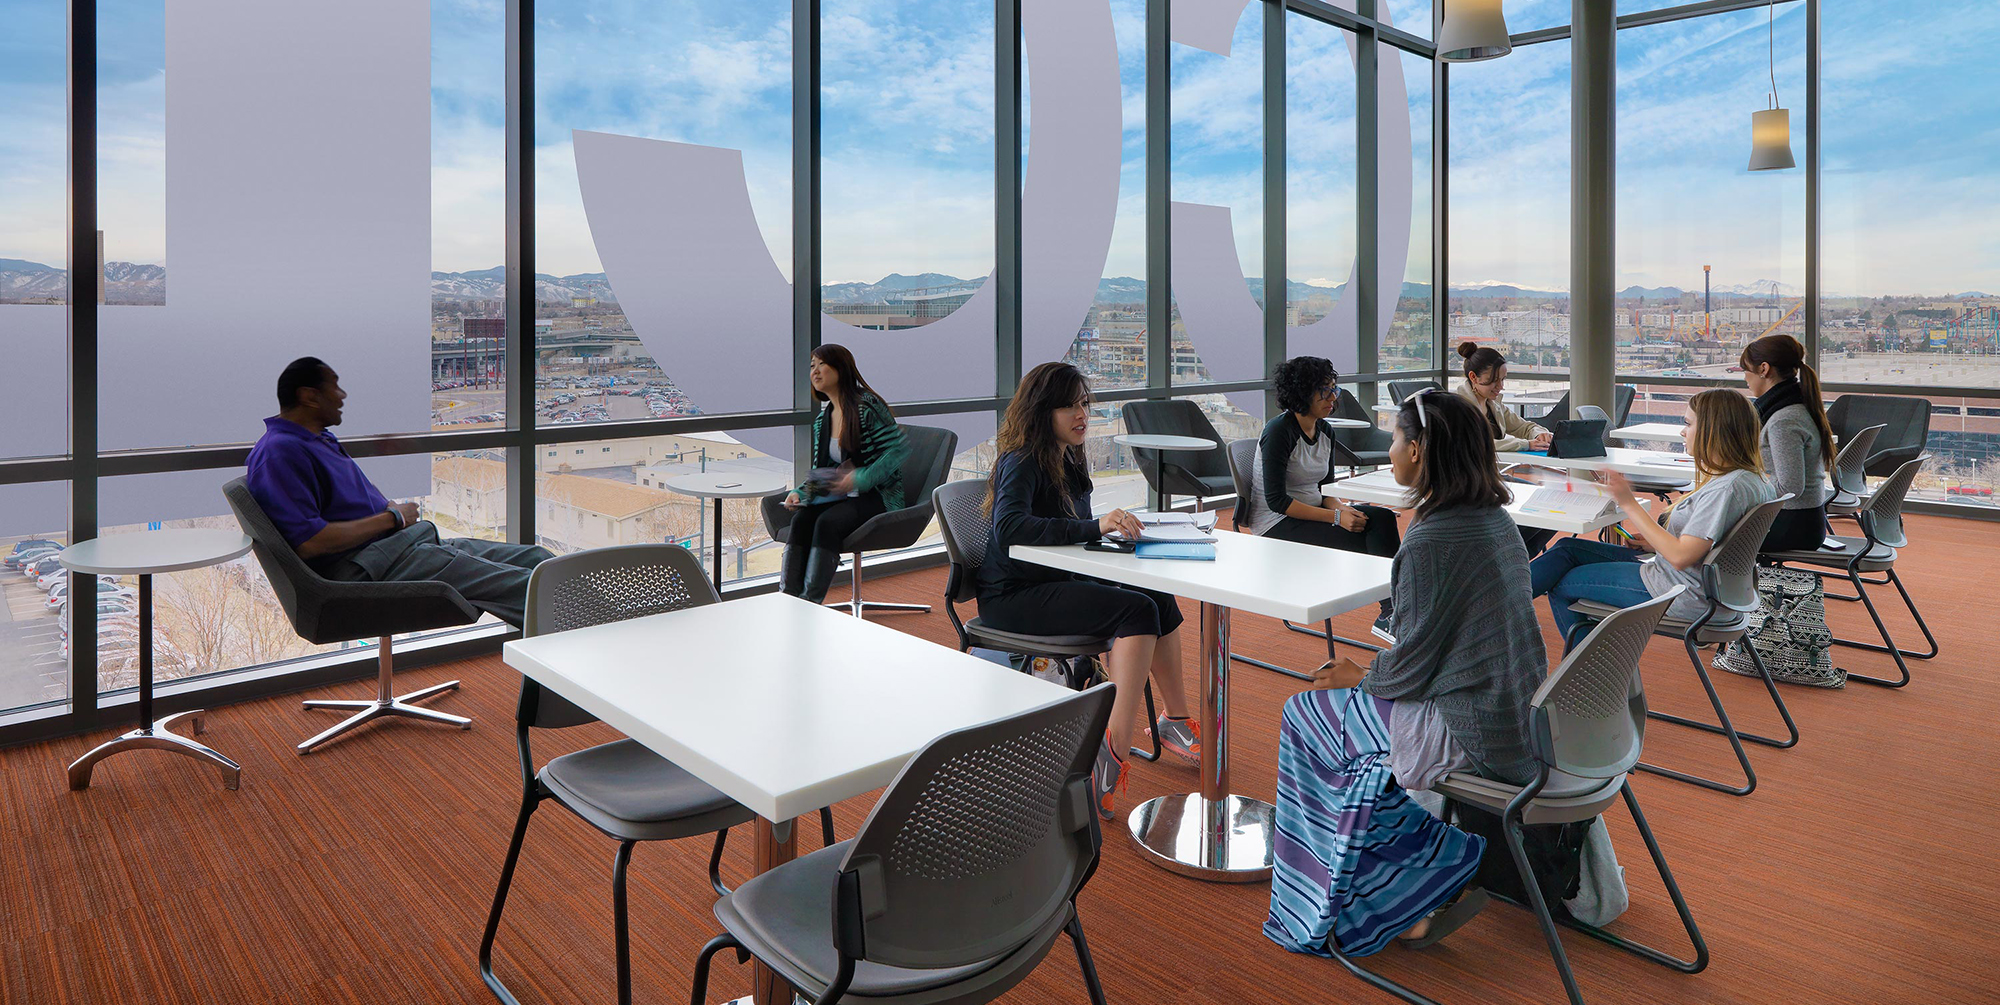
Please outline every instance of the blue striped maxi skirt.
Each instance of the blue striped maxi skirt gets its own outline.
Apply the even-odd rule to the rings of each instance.
[[[1416,804],[1394,780],[1388,764],[1388,718],[1392,703],[1355,689],[1307,690],[1287,700],[1281,723],[1272,895],[1264,934],[1289,951],[1326,956],[1329,935],[1349,955],[1371,955],[1450,898],[1476,873],[1485,840],[1450,826]]]

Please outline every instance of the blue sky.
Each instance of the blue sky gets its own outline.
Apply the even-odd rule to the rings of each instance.
[[[1989,49],[2000,33],[2000,6],[1979,0],[1931,0],[1920,12],[1893,0],[1841,0],[1826,7],[1824,288],[1838,294],[1999,292],[2000,75]],[[991,4],[982,0],[824,0],[826,279],[873,280],[890,271],[979,275],[991,268]],[[564,273],[598,269],[577,196],[569,130],[596,129],[741,148],[766,241],[789,246],[790,3],[775,0],[542,0],[538,174],[543,268]],[[1698,286],[1701,264],[1715,264],[1718,284],[1802,283],[1804,172],[1747,173],[1749,116],[1769,90],[1762,9],[1621,32],[1619,74],[1620,284]],[[1493,62],[1453,69],[1452,281],[1567,287],[1568,56],[1566,43],[1546,43]],[[502,260],[502,4],[497,0],[433,0],[433,246],[437,269],[480,269]],[[63,4],[57,0],[0,0],[0,253],[57,264],[63,252]],[[165,262],[163,2],[105,0],[102,6],[102,209],[110,258]],[[1339,282],[1352,262],[1352,70],[1340,32],[1307,25],[1290,33],[1292,279]],[[1176,46],[1174,197],[1231,206],[1246,273],[1260,273],[1259,8],[1250,5],[1230,59]],[[1114,0],[1126,110],[1121,207],[1105,275],[1143,275],[1143,0]],[[1803,4],[1776,9],[1778,95],[1794,113],[1795,153],[1804,157]],[[1569,0],[1509,0],[1510,27],[1519,32],[1562,22]],[[1419,148],[1428,149],[1428,92],[1413,91]],[[1417,3],[1397,20],[1428,18],[1429,3]],[[1669,4],[1620,0],[1621,13]],[[1421,86],[1425,67],[1410,60],[1406,79]]]

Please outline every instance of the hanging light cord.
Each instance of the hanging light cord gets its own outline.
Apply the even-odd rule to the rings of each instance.
[[[1770,99],[1772,108],[1778,107],[1775,80],[1774,27],[1774,10],[1776,0],[1771,0],[1767,5],[1767,53],[1769,60],[1771,87]]]

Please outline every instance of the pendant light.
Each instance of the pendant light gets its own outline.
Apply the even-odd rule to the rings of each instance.
[[[1438,58],[1446,62],[1471,62],[1491,59],[1506,55],[1511,51],[1511,42],[1502,11],[1502,0],[1444,0],[1444,18],[1437,42]]]
[[[1775,80],[1774,19],[1775,0],[1767,4],[1767,50],[1771,75],[1770,108],[1752,112],[1752,149],[1748,169],[1754,171],[1792,168],[1796,166],[1790,143],[1789,110],[1778,105]]]

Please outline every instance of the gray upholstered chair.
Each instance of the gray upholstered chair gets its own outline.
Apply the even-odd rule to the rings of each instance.
[[[1827,410],[1827,419],[1839,443],[1845,444],[1854,433],[1871,426],[1883,426],[1865,463],[1865,474],[1870,477],[1888,477],[1903,465],[1925,453],[1931,419],[1930,402],[1923,398],[1861,394],[1841,394]]]
[[[1423,380],[1397,380],[1387,381],[1387,386],[1390,404],[1400,404],[1419,391],[1427,389],[1444,390],[1440,381],[1425,379]]]
[[[978,578],[990,537],[991,520],[984,503],[990,487],[986,479],[968,479],[940,485],[932,494],[949,562],[943,606],[957,634],[960,652],[975,646],[1028,658],[1043,657],[1057,661],[1070,688],[1080,690],[1088,686],[1094,675],[1094,666],[1110,649],[1114,640],[1107,637],[1038,635],[1005,631],[986,625],[980,617],[962,620],[956,606],[976,599]],[[1131,753],[1145,760],[1156,761],[1160,753],[1159,738],[1153,734],[1151,751],[1132,748]],[[1158,719],[1149,681],[1145,691],[1148,731]]]
[[[1841,442],[1831,476],[1836,492],[1826,505],[1829,516],[1854,516],[1865,504],[1870,494],[1866,479],[1866,466],[1875,441],[1886,426],[1876,425],[1858,430]]]
[[[1360,420],[1368,424],[1365,428],[1334,429],[1334,461],[1336,465],[1348,467],[1351,475],[1357,467],[1379,467],[1389,464],[1388,453],[1394,434],[1375,425],[1373,413],[1362,406],[1352,393],[1343,388],[1339,390],[1333,417]]]
[[[714,834],[708,877],[718,896],[729,893],[718,872],[729,826],[751,821],[753,812],[631,738],[614,741],[555,757],[537,771],[530,748],[530,730],[567,728],[599,721],[596,717],[524,675],[517,710],[516,729],[523,798],[479,950],[480,974],[502,1003],[516,1000],[492,970],[492,949],[532,813],[543,801],[551,799],[618,843],[611,870],[618,1000],[623,1005],[632,1000],[625,875],[636,843]],[[717,595],[694,553],[669,544],[642,544],[583,551],[548,560],[534,570],[528,588],[524,636],[532,637],[717,603]],[[822,809],[823,839],[832,845],[830,811]]]
[[[933,516],[932,492],[947,479],[957,444],[957,433],[939,428],[905,424],[900,426],[909,449],[902,470],[906,506],[871,517],[852,532],[842,544],[841,551],[851,557],[851,598],[845,602],[830,602],[827,606],[846,607],[854,617],[864,617],[867,612],[893,613],[928,613],[931,605],[869,602],[862,598],[863,552],[905,549],[918,543]],[[775,541],[788,545],[793,513],[784,508],[781,495],[763,498],[760,510],[770,536]]]
[[[1557,930],[1561,925],[1681,973],[1694,974],[1707,968],[1708,949],[1631,786],[1629,772],[1639,764],[1648,712],[1638,662],[1667,607],[1681,590],[1607,615],[1566,657],[1530,700],[1530,739],[1540,767],[1536,778],[1524,787],[1455,771],[1432,786],[1446,801],[1446,818],[1467,807],[1500,816],[1502,833],[1525,888],[1529,908],[1535,916],[1572,1005],[1584,1002]],[[1687,961],[1596,927],[1553,916],[1536,878],[1523,841],[1523,826],[1586,822],[1602,814],[1622,797],[1696,953]],[[1432,999],[1367,970],[1330,940],[1328,949],[1353,975],[1414,1005],[1435,1005]]]
[[[1757,575],[1758,551],[1772,523],[1792,495],[1787,494],[1750,510],[1712,547],[1699,566],[1709,601],[1706,611],[1691,621],[1664,615],[1657,623],[1656,634],[1680,639],[1717,716],[1719,725],[1650,710],[1648,716],[1726,736],[1747,780],[1742,787],[1642,762],[1635,766],[1642,770],[1736,796],[1746,796],[1756,789],[1757,779],[1743,746],[1743,740],[1781,749],[1796,746],[1800,731],[1754,646],[1744,645],[1786,727],[1789,737],[1783,740],[1736,730],[1726,712],[1698,650],[1744,639],[1748,630],[1748,617],[1760,607]],[[1577,601],[1569,609],[1587,618],[1572,629],[1572,635],[1591,621],[1601,621],[1616,613],[1620,608],[1593,601]]]
[[[1833,644],[1890,654],[1899,669],[1899,678],[1892,680],[1848,672],[1847,680],[1900,688],[1908,683],[1911,677],[1905,658],[1931,659],[1939,653],[1938,643],[1894,569],[1897,553],[1907,542],[1901,508],[1914,479],[1930,455],[1921,455],[1904,463],[1878,486],[1855,515],[1863,532],[1863,537],[1829,537],[1820,550],[1765,553],[1764,560],[1778,564],[1806,566],[1823,577],[1829,569],[1853,583],[1883,642],[1879,644],[1833,637]],[[1867,579],[1862,573],[1884,573],[1886,584],[1896,587],[1907,609],[1929,644],[1927,653],[1899,648],[1864,587],[1884,583]]]
[[[1216,450],[1166,451],[1138,449],[1132,451],[1149,486],[1166,501],[1175,495],[1193,496],[1198,512],[1205,497],[1227,495],[1232,489],[1226,464],[1221,456],[1223,440],[1196,402],[1184,399],[1128,401],[1121,406],[1122,422],[1127,433],[1183,436],[1208,440],[1216,444]]]
[[[448,584],[434,581],[368,583],[333,581],[319,575],[291,547],[249,491],[245,479],[237,478],[225,485],[223,493],[241,528],[253,543],[253,551],[290,623],[302,638],[317,645],[375,638],[378,646],[377,696],[367,700],[306,700],[303,707],[354,710],[354,715],[297,745],[298,753],[306,754],[335,737],[380,717],[400,717],[447,723],[469,730],[472,720],[411,704],[459,686],[454,680],[399,696],[392,692],[393,660],[391,636],[472,624],[481,613]]]
[[[845,1001],[898,1005],[979,1005],[999,998],[1033,972],[1062,934],[1070,936],[1091,1002],[1104,1002],[1074,901],[1095,870],[1102,839],[1089,787],[1091,770],[1109,716],[1113,687],[1102,685],[1044,707],[942,735],[913,757],[884,792],[857,838],[788,862],[745,882],[713,908],[725,931],[705,945],[696,961],[690,1001],[705,1003],[709,968],[716,953],[729,948],[755,957],[816,1005]]]

